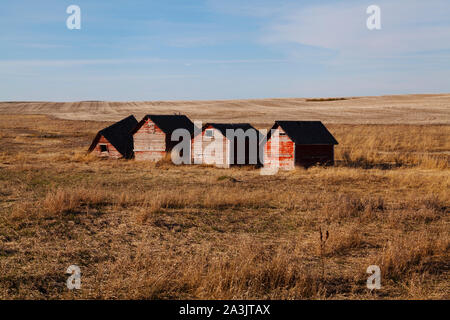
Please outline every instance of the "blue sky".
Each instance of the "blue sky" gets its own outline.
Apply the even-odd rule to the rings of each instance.
[[[15,1],[9,0],[0,2],[0,100],[39,100],[62,101],[95,100],[171,100],[346,96],[416,93],[450,93],[450,0],[312,1],[267,1],[207,0],[203,1],[87,0],[27,0]],[[381,9],[381,30],[369,31],[366,26],[366,7],[376,3]],[[70,30],[66,28],[67,8],[71,3],[81,7],[81,30]]]

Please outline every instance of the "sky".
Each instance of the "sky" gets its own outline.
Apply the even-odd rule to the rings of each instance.
[[[332,97],[424,93],[450,93],[450,1],[446,0],[321,0],[272,0],[200,0],[196,1],[154,0],[23,0],[19,1],[5,0],[0,3],[0,101],[70,101],[93,100],[125,101],[234,99],[288,97]],[[381,11],[381,30],[369,30],[365,23],[370,16],[366,11],[370,5],[378,5]],[[72,4],[81,8],[81,29],[67,29],[66,22],[70,15],[65,11]]]

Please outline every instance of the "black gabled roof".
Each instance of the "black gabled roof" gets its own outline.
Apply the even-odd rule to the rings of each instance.
[[[222,135],[226,137],[226,130],[229,129],[238,130],[236,129],[241,129],[245,132],[249,129],[254,129],[256,133],[258,139],[259,133],[257,129],[256,129],[248,123],[208,123],[203,126],[202,131],[203,131],[209,126],[211,126],[218,130],[222,133]]]
[[[272,129],[276,129],[279,125],[283,129],[293,142],[300,145],[334,145],[338,144],[337,140],[333,136],[322,123],[321,121],[276,121]],[[271,131],[269,131],[267,139],[268,141],[270,139]]]
[[[103,129],[98,132],[90,148],[89,147],[89,152],[93,150],[98,142],[101,136],[105,137],[117,150],[117,151],[121,153],[124,158],[131,158],[133,154],[133,137],[130,132],[135,128],[138,123],[136,119],[133,115],[129,116],[115,123],[110,126]]]
[[[165,134],[170,134],[177,129],[181,128],[186,129],[190,132],[192,137],[194,134],[194,125],[192,121],[188,117],[184,115],[146,115],[138,124],[131,133],[133,134],[139,130],[146,121],[148,119],[155,123]]]

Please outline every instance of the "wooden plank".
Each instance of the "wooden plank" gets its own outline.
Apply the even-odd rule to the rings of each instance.
[[[145,124],[133,135],[134,143],[134,147],[135,159],[138,161],[158,161],[164,158],[166,154],[166,136],[164,132],[154,123],[148,118]]]

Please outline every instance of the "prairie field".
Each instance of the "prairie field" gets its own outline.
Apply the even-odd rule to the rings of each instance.
[[[116,121],[133,113],[140,120],[145,114],[165,114],[182,113],[194,120],[200,120],[204,122],[249,122],[256,127],[270,125],[275,120],[320,120],[326,123],[355,124],[450,124],[450,93],[442,94],[390,95],[383,96],[314,98],[283,98],[232,100],[167,101],[134,101],[122,102],[100,101],[60,102],[0,102],[0,114],[44,114],[64,119],[77,120],[83,120]]]
[[[98,121],[101,113],[76,118],[69,107],[67,115],[31,108],[15,112],[11,107],[0,107],[0,299],[450,299],[450,293],[450,168],[450,129],[448,94],[438,108],[425,110],[430,122],[411,114],[410,109],[403,110],[405,122],[389,117],[372,121],[351,116],[349,121],[323,121],[339,142],[335,150],[337,163],[332,167],[314,167],[264,176],[254,167],[222,169],[205,166],[176,166],[166,162],[152,163],[129,160],[101,160],[85,153],[96,132],[112,122]],[[66,288],[66,270],[71,264],[81,267],[81,289],[71,291]],[[378,265],[381,270],[381,289],[370,291],[366,286],[369,265]],[[271,122],[268,114],[254,120],[258,128],[268,128]],[[348,101],[336,100],[324,101],[312,99],[304,103],[336,103],[343,105]],[[106,111],[108,120],[119,120],[123,114]],[[197,118],[206,121],[219,119],[209,115]],[[243,116],[232,121],[253,121]]]

